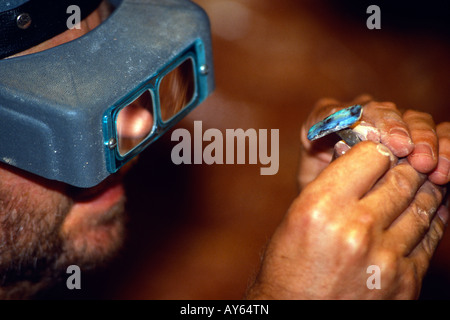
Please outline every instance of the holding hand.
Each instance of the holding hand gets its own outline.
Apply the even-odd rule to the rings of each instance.
[[[429,175],[430,181],[436,184],[443,185],[450,181],[450,122],[442,123],[436,127],[431,116],[425,113],[409,110],[402,114],[393,103],[386,102],[382,103],[371,101],[369,96],[363,96],[346,105],[331,99],[322,99],[316,105],[301,130],[301,159],[299,175],[299,180],[301,188],[314,179],[331,161],[333,154],[333,147],[339,140],[332,137],[326,137],[313,142],[309,141],[306,136],[308,129],[314,124],[331,114],[347,106],[354,104],[360,104],[364,106],[364,110],[361,123],[354,130],[360,134],[364,139],[382,143],[389,148],[394,155],[400,158],[407,157],[411,165],[418,171]],[[336,145],[340,154],[348,149],[340,143]]]
[[[448,220],[448,209],[440,205],[444,190],[430,182],[424,174],[418,172],[405,161],[396,164],[396,159],[387,147],[367,141],[358,144],[323,170],[317,178],[307,186],[294,202],[268,245],[261,270],[254,285],[249,291],[248,298],[275,299],[397,299],[417,298],[421,287],[421,283],[435,249],[443,235],[445,225]],[[366,272],[370,266],[376,266],[380,269],[381,285],[380,290],[372,290],[365,284],[370,275]]]
[[[353,129],[365,140],[351,148],[330,136],[312,142],[306,139],[307,130],[315,123],[344,107],[333,100],[320,100],[301,130],[302,158],[299,180],[303,191],[294,201],[284,219],[275,232],[266,250],[262,266],[255,282],[248,292],[247,299],[408,299],[418,297],[422,281],[434,252],[442,237],[449,218],[448,208],[444,205],[445,185],[449,182],[450,152],[450,123],[442,123],[436,127],[431,117],[427,114],[415,111],[408,111],[403,114],[391,103],[372,102],[364,96],[349,104],[360,104],[365,107],[360,125]],[[368,272],[374,265],[380,272],[381,282],[379,290],[367,287]],[[339,157],[330,163],[336,152]]]

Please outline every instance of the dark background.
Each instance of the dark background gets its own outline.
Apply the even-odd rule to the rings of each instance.
[[[90,275],[83,275],[81,291],[69,292],[64,286],[53,291],[50,296],[63,298],[166,299],[240,299],[256,270],[265,244],[298,192],[296,182],[300,126],[313,105],[320,97],[333,97],[347,102],[362,93],[371,94],[377,101],[393,101],[401,108],[411,108],[429,112],[439,121],[450,121],[450,110],[448,101],[450,65],[449,20],[449,4],[444,1],[331,1],[267,0],[196,0],[209,13],[212,27],[217,88],[215,93],[177,126],[192,129],[194,120],[202,120],[203,128],[234,129],[280,129],[280,170],[276,176],[259,176],[259,165],[192,165],[176,166],[171,162],[170,153],[175,143],[170,141],[170,132],[146,151],[128,177],[129,237],[124,251],[111,266]],[[435,256],[422,293],[421,299],[450,298],[450,236],[448,232]],[[366,9],[372,3],[381,7],[381,30],[367,30],[366,25]]]

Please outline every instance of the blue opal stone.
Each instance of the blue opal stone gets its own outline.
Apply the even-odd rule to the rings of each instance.
[[[329,116],[311,127],[308,133],[307,138],[312,141],[334,132],[340,131],[346,129],[350,127],[358,121],[359,121],[362,115],[362,105],[355,105],[350,107],[343,109]]]

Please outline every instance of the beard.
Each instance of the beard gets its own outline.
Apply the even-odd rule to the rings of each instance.
[[[112,259],[123,244],[125,217],[124,213],[125,201],[121,200],[105,212],[86,217],[70,224],[70,228],[66,226],[73,204],[72,198],[56,190],[48,191],[33,187],[24,192],[16,192],[18,188],[10,188],[5,190],[0,182],[0,299],[24,299],[31,298],[40,291],[67,278],[66,270],[69,265],[78,265],[82,272],[91,270],[105,264]]]

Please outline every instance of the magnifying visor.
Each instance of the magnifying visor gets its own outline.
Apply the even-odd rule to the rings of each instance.
[[[78,187],[88,188],[97,185],[142,151],[205,99],[214,90],[214,77],[210,35],[210,27],[208,17],[200,7],[188,0],[123,0],[109,18],[98,27],[82,37],[54,48],[34,54],[0,60],[0,161],[48,179],[57,180]]]

